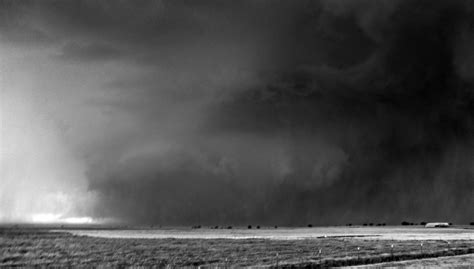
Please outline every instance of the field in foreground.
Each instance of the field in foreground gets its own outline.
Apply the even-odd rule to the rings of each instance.
[[[462,255],[443,257],[431,258],[393,262],[381,263],[369,265],[365,265],[350,267],[353,268],[364,268],[371,269],[369,268],[392,267],[415,268],[438,268],[442,267],[457,268],[474,268],[474,254],[465,254],[467,255]]]
[[[317,267],[322,266],[342,266],[385,262],[474,253],[474,240],[454,240],[446,241],[441,234],[437,240],[377,240],[361,237],[332,236],[293,240],[274,240],[258,238],[237,239],[188,239],[156,238],[152,239],[138,238],[107,238],[73,235],[66,230],[53,232],[45,229],[36,229],[2,228],[0,232],[0,266],[52,265],[67,266],[129,266],[134,265],[166,267],[201,266],[295,266]]]

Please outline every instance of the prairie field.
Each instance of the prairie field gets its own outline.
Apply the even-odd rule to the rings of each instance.
[[[466,255],[447,256],[443,257],[431,258],[418,259],[414,260],[409,260],[394,262],[379,263],[370,265],[366,265],[354,266],[350,268],[369,268],[392,267],[415,268],[442,268],[440,267],[449,268],[474,268],[474,254],[464,254]]]
[[[385,262],[388,263],[446,256],[443,265],[455,264],[462,259],[473,259],[462,255],[474,253],[474,229],[435,229],[394,227],[374,228],[333,228],[277,229],[265,228],[249,231],[242,229],[225,230],[203,229],[80,229],[74,228],[54,229],[42,227],[0,227],[0,266],[131,266],[180,267],[307,267],[325,267],[352,266]]]

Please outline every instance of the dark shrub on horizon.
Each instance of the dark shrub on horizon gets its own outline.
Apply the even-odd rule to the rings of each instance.
[[[306,225],[311,228],[312,227],[314,226],[311,224]]]
[[[419,224],[421,225],[426,225],[428,223],[424,221]]]
[[[474,225],[474,222],[470,222],[470,225]]]
[[[410,225],[410,223],[406,221],[404,221],[400,224],[404,226]]]
[[[367,226],[367,223],[364,223],[363,226]]]
[[[260,226],[256,226],[257,229],[260,229]]]
[[[373,223],[369,223],[369,226],[373,226],[374,224]]]
[[[274,228],[277,229],[278,229],[278,226],[275,225]]]
[[[228,226],[227,229],[232,229],[232,226]]]
[[[250,225],[249,224],[247,228],[249,229],[252,229],[252,226]]]
[[[347,226],[352,226],[352,223],[348,223],[348,224],[345,225]]]

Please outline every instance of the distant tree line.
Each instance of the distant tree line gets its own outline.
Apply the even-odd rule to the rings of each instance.
[[[408,226],[421,225],[425,226],[428,222],[424,221],[418,223],[406,221],[402,221],[401,224],[403,226]],[[362,226],[386,226],[386,223],[377,223],[375,224],[371,222],[369,223],[363,223]],[[211,229],[231,229],[234,227],[232,226],[216,226],[218,225],[209,227]],[[191,227],[193,228],[191,229],[199,229],[203,227],[200,225],[195,225]],[[308,228],[312,228],[313,226],[311,223],[306,225]],[[253,227],[252,225],[248,225],[246,229],[252,229]],[[355,225],[352,223],[347,223],[346,226],[350,226],[348,227]],[[261,229],[260,225],[258,225],[254,227],[257,229]],[[275,229],[279,229],[277,225],[276,225],[272,227]],[[469,225],[474,226],[474,222],[470,222]],[[450,223],[449,221],[449,225],[452,225],[451,221]]]

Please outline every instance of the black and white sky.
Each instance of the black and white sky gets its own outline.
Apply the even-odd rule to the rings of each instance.
[[[238,1],[188,0],[113,1],[109,0],[0,0],[0,41],[1,137],[0,221],[30,221],[85,217],[117,220],[135,224],[183,225],[238,225],[247,224],[276,225],[337,224],[371,222],[398,223],[402,220],[468,222],[474,219],[474,2],[466,0],[242,0]]]

